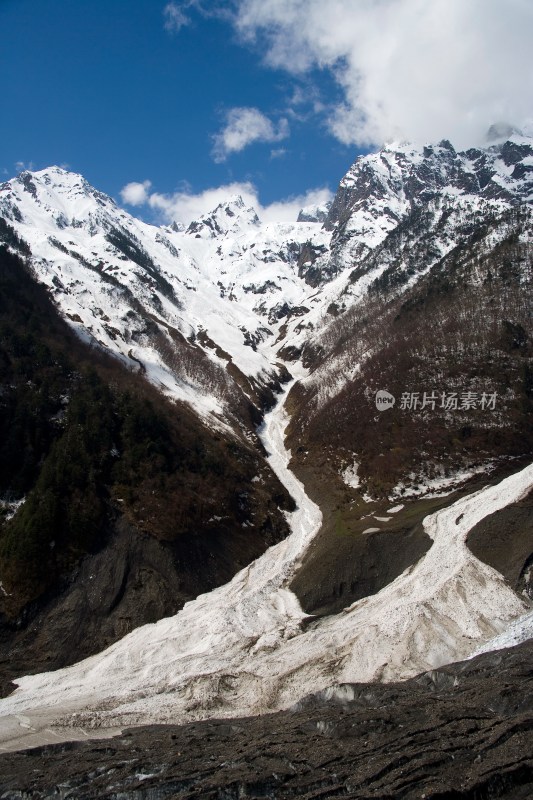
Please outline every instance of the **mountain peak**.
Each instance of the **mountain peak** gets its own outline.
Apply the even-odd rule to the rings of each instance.
[[[260,224],[259,218],[254,208],[246,205],[241,195],[236,194],[219,204],[214,210],[192,222],[187,229],[187,233],[192,234],[199,238],[212,238],[230,233],[235,234]]]
[[[110,197],[96,189],[81,175],[58,166],[53,166],[37,171],[24,170],[14,178],[0,185],[0,215],[11,221],[24,222],[29,225],[57,230],[68,228],[87,226],[91,230],[105,218],[114,217],[118,211],[115,201]]]
[[[500,121],[491,125],[488,130],[485,137],[486,141],[491,144],[507,140],[515,135],[521,136],[522,132],[514,126],[504,121]]]
[[[89,210],[87,200],[91,206],[95,204],[101,207],[105,205],[115,207],[116,203],[112,198],[94,188],[82,175],[59,166],[54,165],[38,171],[25,170],[2,186],[16,191],[16,186],[22,186],[23,190],[31,195],[37,204],[53,207],[60,205],[62,211],[71,211],[75,216],[77,212],[83,212],[82,217]]]
[[[315,222],[324,223],[326,220],[332,204],[331,200],[321,204],[308,205],[300,210],[297,218],[297,222]]]
[[[86,191],[96,191],[86,180],[81,174],[67,170],[68,169],[54,165],[37,171],[23,170],[14,180],[24,184],[31,180],[32,182],[58,190],[68,190],[74,188],[82,188]]]

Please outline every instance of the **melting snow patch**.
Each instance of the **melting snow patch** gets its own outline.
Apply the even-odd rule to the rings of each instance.
[[[389,514],[393,514],[397,513],[403,509],[405,505],[401,504],[399,505],[397,505],[387,510],[388,515]]]
[[[449,477],[442,475],[438,477],[432,478],[417,476],[413,473],[409,476],[412,481],[412,484],[399,483],[392,491],[389,499],[393,500],[400,497],[408,499],[420,497],[426,499],[433,499],[446,496],[465,483],[471,478],[479,474],[489,474],[494,462],[489,463],[475,467],[468,470],[459,470]]]
[[[361,533],[365,534],[368,534],[381,531],[380,530],[380,528],[375,527],[371,527],[366,529]]]
[[[473,653],[471,657],[487,652],[512,647],[533,638],[533,610],[515,620],[501,633],[484,644]]]
[[[151,773],[135,773],[135,779],[142,781],[149,779],[151,779],[159,776],[161,771],[160,769],[160,771]]]
[[[359,465],[355,462],[352,466],[347,467],[341,474],[342,479],[346,485],[354,489],[360,487],[360,480],[358,474],[358,469]]]
[[[0,508],[5,511],[5,515],[4,520],[7,521],[11,520],[15,515],[19,509],[25,502],[26,498],[25,497],[17,501],[12,501],[0,500]]]

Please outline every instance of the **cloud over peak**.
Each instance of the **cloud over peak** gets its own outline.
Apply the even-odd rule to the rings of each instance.
[[[289,124],[286,118],[281,118],[276,125],[264,114],[259,109],[252,107],[235,107],[226,112],[224,127],[213,138],[213,148],[212,153],[214,160],[218,163],[224,162],[230,154],[241,151],[249,145],[258,142],[272,143],[281,141],[287,138],[290,134]]]
[[[492,122],[504,118],[519,126],[530,115],[533,92],[533,76],[530,39],[533,28],[533,4],[526,0],[316,0],[236,0],[237,8],[234,23],[242,38],[262,52],[267,65],[299,75],[317,68],[329,71],[342,91],[343,100],[328,109],[326,123],[334,136],[347,145],[379,145],[388,140],[400,138],[420,142],[449,138],[460,147],[479,143]]]
[[[140,206],[148,202],[149,195],[149,191],[151,187],[151,183],[148,179],[143,182],[131,182],[124,186],[120,193],[123,202],[131,206]]]
[[[332,192],[326,187],[312,189],[302,194],[288,197],[266,205],[262,205],[255,185],[249,181],[230,183],[216,187],[211,187],[199,192],[194,192],[187,185],[172,194],[150,193],[151,185],[150,181],[128,183],[120,192],[122,200],[125,204],[136,206],[146,205],[155,210],[164,223],[178,222],[186,226],[203,215],[212,211],[219,205],[232,197],[240,196],[246,205],[254,208],[263,222],[295,222],[301,208],[312,205],[323,205],[332,199]]]

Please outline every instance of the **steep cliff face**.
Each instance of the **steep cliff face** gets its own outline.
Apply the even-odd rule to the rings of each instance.
[[[513,209],[529,208],[533,197],[533,150],[531,138],[508,129],[508,135],[492,141],[485,147],[457,153],[449,141],[419,149],[406,144],[391,144],[378,153],[359,158],[341,181],[324,225],[330,236],[325,250],[308,247],[302,273],[315,291],[308,302],[309,312],[304,318],[289,323],[281,333],[285,346],[283,352],[287,358],[302,358],[311,367],[324,329],[331,317],[367,302],[367,293],[371,284],[381,280],[380,288],[409,287],[458,248],[467,247],[472,237],[483,236],[484,227],[498,224],[497,220]],[[493,246],[489,237],[485,243],[488,249]],[[320,303],[314,295],[319,287]]]

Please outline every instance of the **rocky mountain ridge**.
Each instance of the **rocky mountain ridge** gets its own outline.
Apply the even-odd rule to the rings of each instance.
[[[359,158],[341,182],[330,209],[313,209],[294,224],[261,224],[255,211],[236,196],[182,231],[159,229],[136,220],[80,177],[57,168],[24,174],[0,187],[0,213],[30,248],[36,276],[48,286],[63,314],[84,334],[131,364],[142,362],[149,375],[167,391],[198,405],[196,394],[204,395],[206,412],[224,416],[219,394],[184,367],[178,375],[169,350],[178,350],[182,362],[198,359],[227,384],[227,392],[244,390],[228,372],[237,370],[255,383],[268,384],[280,341],[293,352],[300,352],[328,322],[328,309],[348,308],[386,271],[397,284],[412,282],[490,219],[494,220],[513,207],[530,203],[533,196],[533,148],[531,139],[514,133],[506,141],[458,154],[448,141],[419,151],[407,145],[389,145],[379,153]],[[246,386],[244,393],[249,399],[254,393]]]

